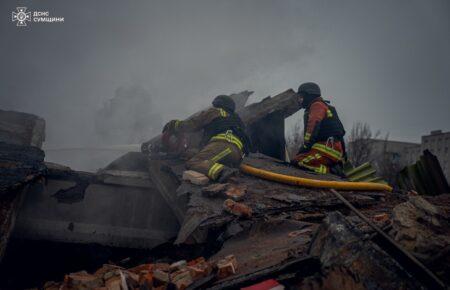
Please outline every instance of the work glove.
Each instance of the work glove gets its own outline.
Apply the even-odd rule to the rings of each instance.
[[[179,120],[170,120],[163,128],[163,133],[174,133],[180,122]]]
[[[311,148],[311,144],[309,143],[303,143],[303,144],[300,148],[297,154],[302,154],[307,152],[310,151]]]

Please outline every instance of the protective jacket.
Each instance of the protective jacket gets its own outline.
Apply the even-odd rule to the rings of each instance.
[[[204,127],[203,140],[202,139],[203,145],[207,143],[211,140],[219,140],[221,136],[226,139],[228,134],[229,138],[236,137],[238,146],[245,154],[249,153],[250,146],[250,142],[249,138],[245,132],[245,126],[239,116],[235,112],[230,113],[222,109],[218,109],[223,111],[221,113],[221,117],[216,118],[210,123]],[[238,144],[241,143],[242,145]]]
[[[237,114],[233,112],[229,112],[221,108],[214,108],[214,107],[202,112],[186,121],[177,121],[173,129],[174,132],[191,132],[203,129],[202,145],[206,145],[209,141],[216,141],[220,140],[229,142],[235,144],[243,153],[248,154],[251,144],[249,137],[245,134],[245,125]]]
[[[331,137],[338,141],[342,141],[345,134],[345,130],[338,116],[336,109],[332,106],[328,104],[320,97],[318,97],[305,109],[304,120],[304,138],[305,144],[309,144],[311,145],[317,142],[326,141]]]

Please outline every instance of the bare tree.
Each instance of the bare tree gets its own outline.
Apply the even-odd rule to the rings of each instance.
[[[399,152],[393,152],[388,148],[388,144],[389,132],[384,139],[382,151],[380,153],[377,157],[377,163],[376,161],[377,168],[377,172],[391,185],[395,184],[396,180],[396,176],[401,169],[406,165],[402,163]]]
[[[364,163],[373,161],[374,157],[372,153],[373,150],[372,145],[373,139],[377,138],[381,134],[378,130],[374,135],[370,127],[367,123],[359,122],[354,123],[347,141],[348,147],[348,157],[350,161],[354,166],[358,166]]]

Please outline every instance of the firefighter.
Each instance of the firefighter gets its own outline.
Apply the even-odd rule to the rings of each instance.
[[[223,95],[219,95],[212,102],[213,107],[186,121],[173,120],[169,122],[164,126],[163,133],[167,132],[174,134],[185,132],[195,132],[203,129],[203,136],[201,144],[204,147],[185,164],[187,168],[207,175],[211,180],[216,181],[223,182],[238,172],[238,168],[245,154],[249,154],[250,142],[249,138],[245,132],[245,126],[240,118],[235,112],[235,103],[229,96]]]
[[[309,82],[301,84],[298,90],[298,94],[303,98],[302,106],[305,110],[304,117],[304,141],[297,155],[293,160],[294,164],[320,174],[333,173],[341,175],[343,161],[346,157],[344,139],[345,131],[343,126],[334,107],[322,99],[320,87],[315,83]]]

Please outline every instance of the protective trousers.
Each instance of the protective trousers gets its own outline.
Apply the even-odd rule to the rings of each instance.
[[[297,155],[294,159],[298,166],[303,167],[310,170],[320,174],[325,174],[330,172],[330,168],[338,163],[342,161],[343,151],[341,142],[337,141],[338,142],[318,142],[313,145],[310,150],[304,153]]]
[[[217,180],[225,166],[232,167],[238,167],[242,159],[242,151],[234,144],[227,141],[218,140],[216,141],[210,141],[202,150],[187,161],[186,166],[189,169],[205,174],[212,180]]]

